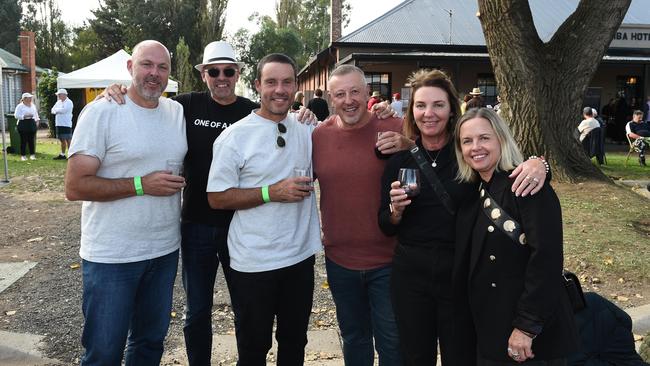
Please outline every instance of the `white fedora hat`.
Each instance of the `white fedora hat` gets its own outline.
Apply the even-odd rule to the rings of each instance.
[[[67,95],[68,93],[66,89],[62,88],[60,90],[59,88],[55,94],[58,95],[62,94]]]
[[[244,62],[238,62],[236,55],[231,45],[224,41],[216,41],[210,43],[205,47],[203,55],[203,63],[194,66],[198,71],[202,71],[205,66],[215,64],[237,64],[241,70],[244,66]]]

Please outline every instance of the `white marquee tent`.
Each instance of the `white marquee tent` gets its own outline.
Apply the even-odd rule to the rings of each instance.
[[[128,71],[126,65],[131,56],[125,50],[119,50],[118,52],[106,58],[88,66],[64,75],[57,77],[57,88],[104,88],[115,83],[120,83],[128,86],[131,82],[131,76]],[[178,92],[178,82],[169,79],[165,92]]]

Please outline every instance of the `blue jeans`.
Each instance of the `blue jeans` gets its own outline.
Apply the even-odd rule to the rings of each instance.
[[[81,342],[86,351],[81,360],[81,365],[104,365],[119,366],[125,353],[125,366],[159,365],[163,350],[163,342],[168,330],[172,301],[173,288],[178,262],[178,250],[168,255],[138,262],[110,264],[92,262],[83,260],[83,301],[82,308],[85,322]]]
[[[390,287],[391,265],[371,270],[350,270],[336,264],[330,260],[326,259],[327,276],[331,292],[336,306],[338,322],[343,340],[343,353],[346,366],[372,366],[374,361],[373,336],[376,343],[377,352],[379,356],[379,366],[402,365],[399,349],[399,338],[390,297]]]
[[[184,222],[181,226],[182,241],[181,246],[182,272],[183,284],[186,296],[186,318],[184,326],[184,336],[189,365],[211,365],[212,339],[212,311],[215,280],[220,261],[228,288],[230,283],[230,269],[227,243],[228,227],[217,227],[198,223]]]

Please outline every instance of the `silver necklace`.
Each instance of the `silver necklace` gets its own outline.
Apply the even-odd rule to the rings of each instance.
[[[438,158],[440,153],[442,150],[442,148],[439,149],[437,154],[436,155],[435,159],[431,157],[431,156],[428,152],[426,148],[424,150],[427,155],[432,161],[431,166],[435,168],[436,166],[437,168],[437,158]]]

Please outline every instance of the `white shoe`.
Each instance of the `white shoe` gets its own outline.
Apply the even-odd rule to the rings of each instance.
[[[21,156],[21,161],[26,161],[27,159],[27,157],[25,156]]]
[[[28,159],[32,160],[36,160],[36,156],[34,155],[30,155],[30,158]]]

